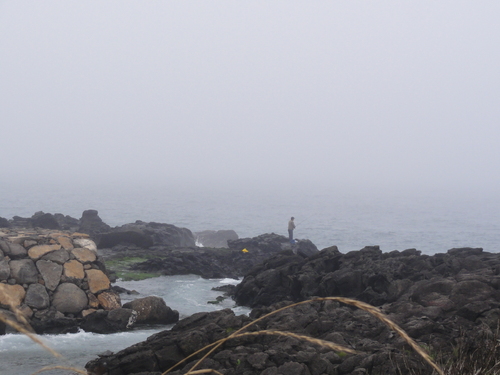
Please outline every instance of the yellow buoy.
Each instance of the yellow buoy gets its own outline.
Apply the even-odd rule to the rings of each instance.
[[[248,251],[245,247],[242,251],[242,252],[247,253]]]

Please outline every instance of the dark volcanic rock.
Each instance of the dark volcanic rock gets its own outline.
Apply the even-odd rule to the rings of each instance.
[[[205,230],[207,231],[195,232],[194,234],[196,238],[197,243],[201,243],[203,247],[224,248],[228,247],[228,240],[238,240],[238,234],[233,230],[220,230],[216,231],[212,230]]]
[[[480,249],[453,249],[446,254],[424,255],[413,249],[383,253],[376,245],[342,255],[334,246],[307,258],[289,251],[281,252],[251,270],[236,288],[237,303],[256,306],[249,317],[255,319],[294,302],[313,298],[352,297],[376,305],[391,319],[402,327],[413,339],[437,352],[452,353],[454,346],[464,340],[480,343],[483,337],[494,337],[500,316],[500,254],[485,253]],[[211,355],[202,368],[211,368],[227,375],[240,374],[248,375],[301,373],[306,374],[391,374],[430,373],[430,369],[423,362],[408,354],[406,343],[390,329],[368,313],[330,300],[322,301],[317,300],[296,306],[260,321],[251,330],[271,330],[288,331],[334,342],[357,350],[357,354],[343,357],[302,340],[263,335],[231,340],[224,344]],[[179,322],[171,331],[162,332],[141,343],[111,356],[91,362],[87,365],[90,374],[107,372],[111,374],[122,375],[145,371],[164,371],[182,358],[240,327],[249,318],[233,316],[230,312],[217,312],[216,316],[206,313],[196,314]],[[194,364],[194,360],[171,373],[175,375],[183,373]]]
[[[173,310],[165,304],[165,301],[159,297],[151,296],[149,297],[141,298],[127,303],[122,306],[125,308],[131,309],[137,312],[136,322],[139,324],[169,324],[176,323],[179,319],[179,313],[177,310]]]
[[[10,227],[10,223],[9,222],[6,218],[0,217],[0,228],[8,228]]]
[[[230,248],[213,249],[204,247],[200,248],[178,248],[174,249],[156,248],[156,253],[161,253],[161,256],[152,258],[145,262],[134,265],[130,269],[148,272],[159,273],[166,275],[196,274],[206,278],[222,278],[226,277],[237,278],[247,273],[256,265],[260,264],[270,257],[279,253],[285,253],[293,255],[293,250],[303,249],[297,257],[303,260],[306,252],[314,252],[316,246],[307,240],[301,241],[293,248],[289,243],[288,238],[274,234],[264,234],[252,239],[244,239],[236,241],[230,241]]]
[[[55,213],[54,217],[58,223],[60,228],[64,230],[66,230],[77,231],[79,227],[80,223],[80,221],[79,220],[68,215],[64,215],[60,213]]]
[[[41,212],[37,212],[32,216],[31,221],[32,226],[35,227],[47,229],[61,229],[57,220],[56,219],[53,214]]]
[[[106,334],[125,331],[133,327],[137,316],[137,313],[131,309],[125,308],[118,308],[110,311],[100,310],[88,315],[83,320],[83,322],[80,327],[87,332],[91,332],[103,334]]]
[[[194,236],[190,230],[185,228],[180,228],[170,224],[137,221],[134,223],[126,224],[120,227],[117,227],[107,233],[103,233],[99,236],[97,244],[99,248],[111,248],[120,244],[133,244],[142,248],[148,248],[152,246],[192,247],[195,246]]]
[[[110,231],[111,227],[103,222],[101,218],[98,215],[98,211],[91,209],[83,212],[80,220],[80,224],[78,230],[79,232],[86,233],[93,237],[101,233],[108,232]]]
[[[307,305],[298,306],[262,320],[247,331],[259,330],[286,331],[331,341],[359,350],[359,355],[340,356],[328,349],[316,346],[307,341],[294,338],[264,335],[251,336],[229,340],[221,346],[204,361],[200,369],[213,369],[228,375],[243,374],[253,375],[270,374],[349,374],[356,368],[371,373],[399,374],[396,364],[403,364],[402,346],[398,338],[391,334],[390,330],[367,313],[342,306],[334,302],[320,302]],[[243,315],[235,316],[229,309],[210,313],[199,313],[182,320],[169,331],[164,331],[152,336],[148,340],[117,353],[106,356],[87,363],[86,367],[90,374],[112,374],[121,375],[152,371],[164,372],[178,362],[206,345],[225,337],[250,322],[250,318]],[[175,370],[172,374],[177,375],[185,373],[197,360],[192,359]],[[287,304],[283,303],[265,310],[255,310],[251,317],[257,317]],[[426,367],[421,364],[416,364],[413,369]],[[415,363],[411,358],[407,358],[409,364]]]

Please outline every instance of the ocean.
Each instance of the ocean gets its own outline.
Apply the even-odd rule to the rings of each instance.
[[[37,211],[66,214],[79,219],[85,209],[97,209],[102,220],[109,225],[116,226],[138,220],[168,223],[195,231],[233,229],[242,238],[268,233],[287,235],[287,221],[294,215],[296,224],[295,237],[299,239],[310,239],[320,250],[335,244],[343,253],[370,245],[379,245],[382,251],[402,250],[416,248],[426,254],[440,253],[456,247],[482,247],[485,251],[500,252],[500,201],[495,194],[460,193],[449,191],[434,192],[364,191],[354,189],[349,191],[312,187],[300,189],[284,186],[262,189],[217,189],[204,187],[201,181],[196,187],[182,188],[175,186],[145,186],[137,187],[121,184],[114,186],[86,188],[68,183],[49,187],[39,182],[14,187],[4,184],[0,187],[0,216],[9,219],[15,216],[30,217]],[[204,280],[197,276],[173,276],[134,282],[119,281],[118,285],[137,290],[142,296],[157,295],[165,299],[167,304],[181,313],[181,317],[200,311],[229,307],[234,308],[237,313],[248,313],[248,309],[234,306],[231,300],[226,300],[220,305],[207,304],[219,294],[210,290],[213,286],[239,282],[235,280]],[[82,332],[75,334],[42,336],[48,345],[59,351],[72,364],[81,367],[98,354],[107,350],[116,351],[143,340],[164,327],[150,327],[146,329],[110,335],[99,335]],[[0,338],[0,374],[30,374],[46,365],[61,363],[22,335],[10,334]],[[69,373],[59,369],[44,373],[57,375]]]
[[[80,218],[85,209],[96,209],[104,222],[111,226],[116,226],[137,221],[169,223],[195,231],[233,229],[242,238],[268,233],[287,235],[287,222],[294,215],[297,227],[294,234],[297,239],[309,239],[320,249],[334,245],[342,252],[360,249],[368,245],[379,245],[383,251],[401,250],[416,248],[426,254],[443,252],[456,247],[482,247],[485,251],[500,252],[500,199],[498,195],[448,191],[428,192],[383,191],[365,190],[336,191],[332,189],[313,187],[299,189],[285,186],[257,189],[243,188],[225,189],[222,183],[219,189],[205,187],[200,182],[197,187],[157,186],[146,185],[138,187],[134,185],[118,184],[111,186],[85,188],[79,185],[57,185],[48,187],[40,182],[13,187],[3,183],[0,187],[0,216],[10,219],[14,216],[30,217],[37,211],[60,213]]]

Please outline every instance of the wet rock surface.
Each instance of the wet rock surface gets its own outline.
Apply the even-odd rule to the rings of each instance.
[[[315,298],[338,297],[352,297],[376,306],[421,345],[435,352],[452,353],[454,345],[465,339],[481,343],[483,337],[492,337],[497,329],[500,316],[500,254],[483,253],[482,249],[462,248],[431,256],[422,255],[414,249],[384,253],[377,247],[372,246],[345,254],[340,253],[334,246],[307,258],[302,257],[291,251],[278,254],[252,269],[236,288],[235,297],[238,303],[255,307],[249,316],[236,316],[230,311],[196,314],[179,322],[172,330],[159,333],[145,341],[117,353],[89,362],[87,368],[90,374],[131,374],[143,372],[163,372],[185,357],[206,345],[228,335],[250,321],[295,302]],[[387,326],[367,312],[335,301],[326,300],[306,303],[290,308],[256,323],[248,331],[275,330],[292,332],[336,343],[357,350],[356,355],[338,352],[292,337],[263,335],[232,339],[215,351],[199,368],[212,368],[224,374],[406,374],[416,370],[429,374],[432,370],[419,358],[414,355],[405,341]],[[196,363],[193,358],[171,373],[176,374],[184,373]]]

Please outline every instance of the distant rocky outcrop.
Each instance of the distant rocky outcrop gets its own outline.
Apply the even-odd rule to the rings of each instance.
[[[81,232],[89,234],[91,237],[96,238],[99,234],[107,232],[111,230],[110,226],[104,223],[98,214],[98,210],[90,209],[84,211],[79,221],[79,225],[78,230]]]
[[[155,322],[161,324],[165,322],[164,316],[168,313],[169,323],[178,320],[178,313],[169,309],[163,301],[145,299],[137,310],[122,308],[119,294],[112,290],[105,266],[98,256],[95,243],[85,234],[43,229],[31,230],[19,230],[5,229],[0,232],[0,315],[24,324],[22,319],[26,319],[36,333],[55,333],[76,332],[80,326],[92,332],[107,333],[130,328],[136,321],[137,316],[143,310],[149,311],[150,315],[157,318]],[[0,328],[0,333],[6,333],[3,324]]]
[[[271,233],[252,238],[229,241],[229,248],[209,248],[205,247],[199,248],[176,248],[172,249],[160,247],[148,252],[151,259],[131,266],[132,270],[155,273],[166,275],[193,274],[199,275],[205,278],[222,278],[226,277],[235,278],[241,277],[251,270],[254,266],[283,251],[296,252],[299,258],[307,257],[318,252],[317,247],[308,240],[299,241],[292,247],[287,237]]]
[[[307,257],[319,252],[316,246],[309,240],[295,240],[292,245],[287,237],[273,233],[269,234],[265,234],[251,238],[244,238],[236,240],[228,240],[228,245],[230,249],[240,250],[245,249],[252,251],[256,250],[266,254],[274,254],[281,251],[290,250],[297,254]]]
[[[8,228],[10,227],[10,223],[9,222],[6,218],[0,217],[0,228]]]
[[[184,228],[180,228],[170,224],[150,222],[149,223],[138,221],[120,226],[101,234],[97,239],[98,248],[111,248],[117,245],[124,244],[132,244],[142,248],[148,248],[152,246],[187,247],[195,247],[195,240],[191,230]]]
[[[219,231],[211,230],[204,230],[206,231],[196,232],[194,234],[197,244],[202,244],[200,245],[205,247],[222,248],[228,248],[228,240],[238,240],[238,234],[233,230],[217,230]]]

